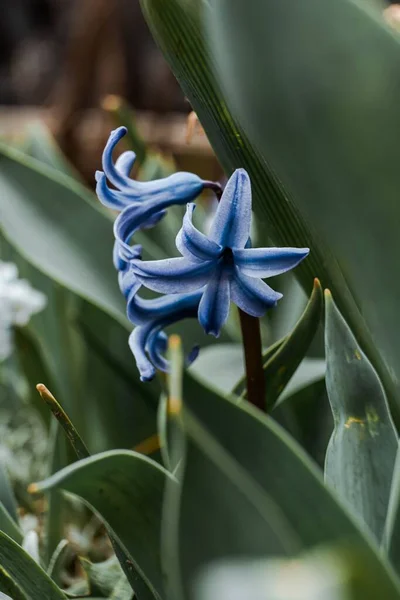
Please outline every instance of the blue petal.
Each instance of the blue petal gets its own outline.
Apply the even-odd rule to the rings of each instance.
[[[234,276],[231,282],[231,300],[242,310],[248,314],[257,317],[264,315],[267,309],[276,306],[277,301],[282,298],[282,294],[276,292],[260,279],[244,275],[236,266]]]
[[[164,318],[173,312],[184,310],[193,303],[199,302],[202,294],[202,290],[198,290],[189,294],[172,294],[153,299],[145,299],[137,295],[137,290],[133,287],[127,301],[127,315],[129,320],[136,325],[141,325],[155,319]]]
[[[212,260],[217,258],[221,255],[222,247],[217,244],[195,228],[192,222],[192,216],[195,208],[195,204],[189,202],[183,221],[183,225],[176,238],[176,246],[183,256],[195,262],[201,262],[205,260]]]
[[[173,323],[183,319],[197,317],[199,301],[201,294],[192,294],[187,296],[185,304],[178,303],[177,307],[171,309],[170,313],[165,317],[153,320],[146,324],[135,328],[129,338],[129,345],[134,356],[141,376],[141,381],[149,381],[155,376],[155,367],[150,356],[155,360],[156,366],[159,366],[163,370],[168,367],[168,363],[164,362],[160,355],[162,336],[160,338],[160,333],[162,329]],[[197,351],[193,349],[188,358],[193,359]],[[149,353],[148,357],[146,349]]]
[[[222,327],[225,323],[229,315],[230,299],[230,287],[231,269],[224,268],[223,265],[219,265],[215,270],[206,287],[199,305],[199,321],[206,333],[218,337]]]
[[[235,265],[240,268],[242,273],[249,276],[265,278],[275,276],[285,272],[297,266],[309,253],[309,248],[250,248],[248,249],[233,249],[233,253]]]
[[[244,169],[237,169],[230,178],[225,188],[214,218],[209,237],[220,246],[232,248],[244,248],[250,235],[251,217],[251,186],[249,177],[247,173]]]
[[[205,261],[201,263],[195,263],[191,262],[185,258],[173,258],[169,259],[148,261],[136,261],[132,262],[132,267],[137,277],[148,289],[162,293],[176,293],[189,292],[203,287],[207,282],[216,266],[215,261]]]
[[[124,270],[120,270],[118,274],[118,279],[120,290],[129,303],[129,299],[132,295],[134,296],[138,291],[142,285],[140,281],[137,278],[134,272],[130,267],[130,264],[128,263]]]
[[[149,359],[146,353],[146,346],[148,338],[152,331],[151,323],[141,327],[136,327],[130,335],[128,342],[135,359],[137,367],[140,373],[140,377],[141,381],[150,381],[154,378],[156,371],[155,367]]]
[[[115,166],[118,172],[123,173],[121,174],[128,178],[133,167],[134,163],[136,159],[136,154],[132,151],[125,151],[118,157]]]
[[[117,188],[130,195],[130,201],[146,201],[152,199],[161,199],[167,196],[178,203],[190,201],[198,196],[205,187],[211,187],[212,182],[205,182],[200,178],[194,174],[186,172],[181,172],[175,173],[166,178],[145,182],[137,181],[127,176],[127,172],[117,168],[113,161],[112,154],[114,149],[118,143],[126,133],[126,127],[121,127],[111,132],[103,153],[103,170],[109,181]],[[124,162],[122,166],[127,166]]]
[[[165,357],[162,355],[166,352],[168,344],[168,337],[165,332],[156,330],[149,337],[146,347],[147,352],[150,359],[154,366],[159,370],[164,372],[168,372],[169,364]]]
[[[96,186],[96,194],[103,205],[113,210],[122,211],[127,207],[137,204],[140,207],[141,203],[132,199],[130,192],[123,192],[115,190],[109,188],[107,184],[106,178],[103,172],[97,171],[96,176],[97,185]],[[142,220],[139,228],[143,229],[151,227],[158,223],[165,214],[165,210],[156,211],[156,209],[149,214],[146,220]]]

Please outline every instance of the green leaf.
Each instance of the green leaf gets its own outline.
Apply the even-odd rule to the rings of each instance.
[[[61,489],[78,495],[94,510],[99,513],[110,528],[112,535],[130,557],[133,566],[143,579],[151,592],[157,599],[164,598],[163,577],[160,564],[160,550],[159,546],[162,500],[165,483],[172,480],[172,476],[158,464],[142,455],[127,451],[109,451],[78,462],[62,470],[43,482],[37,484],[36,491],[44,491],[50,489]]]
[[[60,600],[65,599],[65,595],[61,591],[52,581],[45,572],[20,546],[4,533],[0,532],[0,563],[2,567],[26,596],[28,600]],[[7,592],[3,587],[2,582],[0,578],[0,588]]]
[[[192,380],[188,391],[184,388],[183,428],[189,438],[181,497],[172,499],[171,504],[179,514],[175,521],[175,528],[168,527],[164,535],[175,536],[175,552],[170,547],[170,562],[166,566],[176,578],[179,569],[174,558],[178,551],[184,588],[188,590],[197,571],[209,561],[224,557],[237,558],[243,556],[270,556],[282,553],[273,548],[272,538],[267,535],[260,516],[256,519],[242,500],[242,511],[238,511],[235,494],[248,492],[248,501],[256,502],[260,494],[271,501],[294,535],[300,547],[306,549],[322,543],[345,542],[356,551],[359,547],[382,579],[388,598],[398,593],[397,585],[376,551],[363,536],[359,528],[324,485],[320,472],[299,446],[272,420],[246,403],[236,404],[236,400],[226,399],[210,392]],[[269,512],[271,520],[278,527],[277,516]],[[244,481],[233,484],[239,473]]]
[[[373,367],[358,345],[350,329],[336,307],[330,293],[325,291],[326,303],[325,347],[327,364],[326,385],[334,419],[334,429],[326,454],[325,474],[326,480],[346,503],[363,526],[370,530],[379,543],[381,539],[387,511],[392,477],[398,443],[397,434],[389,410],[385,394],[377,374]]]
[[[250,4],[244,0],[217,0],[207,12],[213,54],[228,103],[267,164],[271,166],[288,193],[290,206],[302,214],[301,223],[318,236],[309,239],[314,273],[332,292],[344,317],[373,363],[390,395],[399,398],[400,348],[396,327],[400,297],[400,281],[392,275],[397,272],[400,243],[398,234],[400,173],[397,160],[399,141],[396,133],[399,127],[398,92],[400,81],[398,62],[400,47],[399,37],[385,24],[380,9],[356,0],[307,0],[300,2],[268,0]],[[287,217],[285,224],[292,230],[296,222]],[[395,406],[396,422],[400,416],[398,400]]]
[[[100,307],[126,326],[124,301],[118,287],[114,268],[112,264],[113,235],[111,222],[102,210],[87,200],[87,191],[78,183],[14,149],[0,144],[0,218],[3,234],[18,251],[40,270],[65,287]]]

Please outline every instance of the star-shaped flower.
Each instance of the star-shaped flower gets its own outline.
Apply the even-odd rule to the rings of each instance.
[[[228,181],[218,207],[209,235],[205,235],[196,229],[192,222],[192,217],[195,206],[192,202],[188,204],[182,227],[176,238],[176,245],[183,257],[154,261],[131,260],[131,268],[139,282],[155,292],[171,294],[181,294],[203,289],[198,310],[199,321],[207,333],[218,336],[228,317],[230,302],[234,302],[243,311],[253,316],[260,317],[283,296],[268,286],[262,279],[281,274],[293,268],[309,254],[309,248],[251,248],[249,239],[251,222],[251,186],[249,177],[245,169],[237,169]]]

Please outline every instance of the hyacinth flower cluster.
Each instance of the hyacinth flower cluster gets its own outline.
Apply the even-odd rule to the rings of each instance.
[[[168,372],[168,363],[164,355],[166,348],[166,327],[184,318],[197,318],[207,334],[218,336],[228,317],[231,301],[249,315],[260,317],[282,297],[262,280],[283,273],[293,268],[308,255],[309,248],[252,248],[250,237],[252,200],[250,178],[244,169],[235,170],[221,195],[219,184],[203,180],[191,173],[180,172],[163,179],[147,182],[134,181],[129,176],[136,155],[131,151],[124,152],[114,164],[112,154],[116,145],[127,131],[122,127],[112,132],[103,154],[103,170],[96,173],[98,198],[104,205],[120,212],[114,224],[115,245],[114,250],[114,264],[118,272],[119,286],[127,301],[127,317],[136,326],[128,340],[142,378],[146,382],[154,377],[156,369]],[[176,245],[181,257],[161,260],[142,260],[142,247],[131,243],[137,231],[157,224],[171,205],[187,205],[182,227],[176,236]],[[208,236],[201,232],[194,226],[192,219],[196,205],[193,201],[206,189],[213,190],[220,200]],[[153,299],[145,299],[138,294],[142,286],[162,295]],[[199,349],[194,348],[187,358],[188,364],[196,358]]]

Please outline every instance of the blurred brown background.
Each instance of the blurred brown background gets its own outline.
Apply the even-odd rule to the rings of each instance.
[[[154,43],[142,16],[138,0],[0,0],[1,9],[0,30],[0,135],[21,136],[27,123],[39,117],[50,126],[63,150],[88,182],[93,182],[93,171],[99,167],[100,153],[109,132],[114,125],[109,115],[101,107],[103,99],[111,93],[124,98],[134,107],[139,131],[150,146],[172,154],[176,160],[179,168],[196,171],[204,176],[215,178],[221,174],[205,137],[197,127],[188,144],[187,137],[187,117],[191,110],[168,66]]]

